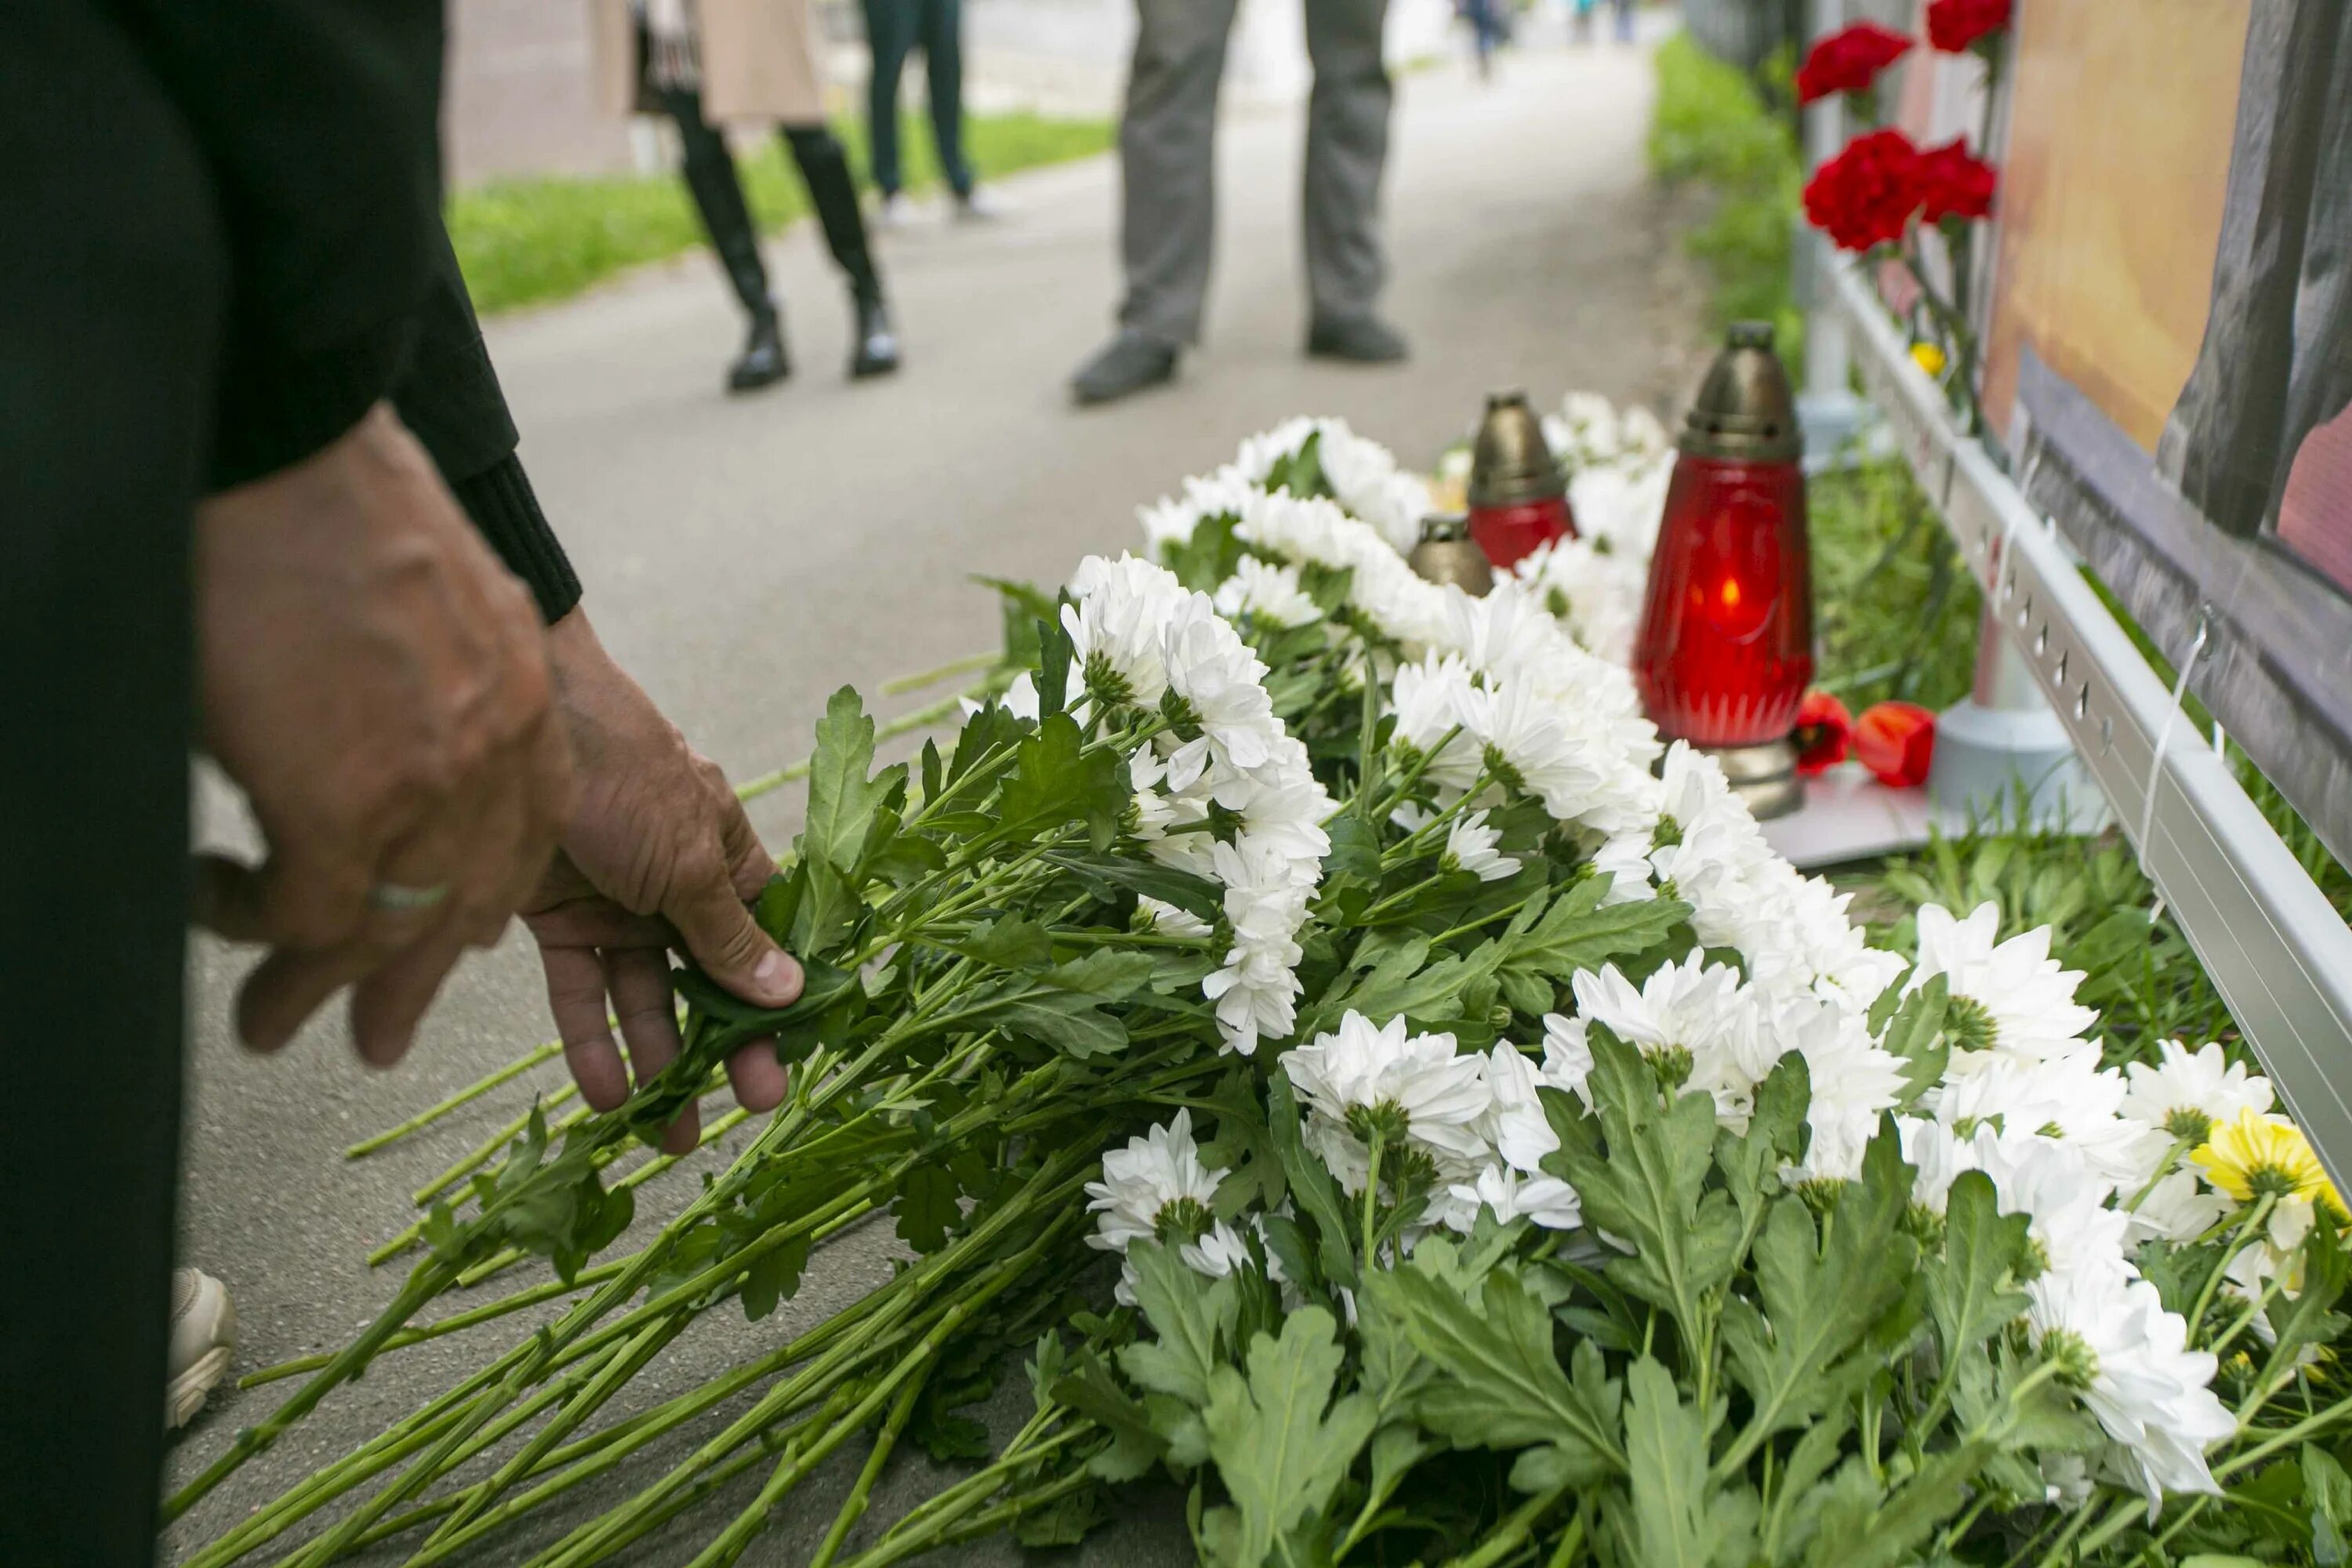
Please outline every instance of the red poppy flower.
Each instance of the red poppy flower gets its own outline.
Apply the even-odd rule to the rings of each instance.
[[[1853,729],[1853,753],[1881,783],[1893,787],[1912,787],[1923,784],[1927,777],[1935,743],[1936,718],[1928,710],[1909,702],[1889,701],[1874,705],[1861,715]]]
[[[2010,26],[2014,0],[1931,0],[1926,14],[1926,26],[1931,44],[1938,50],[1953,53],[1964,52],[1983,38]]]
[[[1808,221],[1825,231],[1841,248],[1858,252],[1902,238],[1906,223],[1922,204],[1921,158],[1917,148],[1900,131],[1882,130],[1855,138],[1839,154],[1824,162],[1802,192]]]
[[[1808,54],[1793,80],[1801,103],[1809,103],[1833,94],[1866,90],[1885,68],[1913,47],[1916,40],[1869,22],[1860,22],[1820,40]]]
[[[1930,224],[1947,216],[1978,220],[1989,216],[1999,180],[1994,167],[1969,153],[1963,138],[1924,151],[1919,157],[1919,181],[1922,192],[1922,219]]]
[[[1817,775],[1844,760],[1851,751],[1853,721],[1849,709],[1840,699],[1823,690],[1808,691],[1800,707],[1792,739],[1798,752],[1797,771],[1802,776]]]

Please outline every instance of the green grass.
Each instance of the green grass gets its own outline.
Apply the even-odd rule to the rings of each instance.
[[[1652,173],[1669,185],[1699,185],[1710,195],[1708,216],[1685,237],[1685,245],[1708,274],[1710,323],[1717,330],[1732,320],[1755,319],[1773,321],[1780,352],[1793,368],[1801,363],[1802,318],[1791,300],[1790,255],[1802,182],[1801,160],[1787,120],[1774,116],[1747,74],[1707,55],[1684,33],[1667,40],[1655,54],[1658,92],[1647,153]]]
[[[1816,602],[1817,685],[1840,696],[1855,713],[1880,700],[1900,700],[1938,710],[1964,698],[1971,687],[1980,595],[1947,532],[1901,459],[1881,459],[1815,477],[1807,490]]]
[[[452,195],[446,212],[451,238],[478,311],[484,314],[569,298],[627,268],[667,258],[706,243],[682,184],[673,174],[655,176],[540,177],[492,181]],[[1108,121],[1055,119],[1024,112],[971,117],[967,125],[967,153],[984,177],[1098,153],[1112,145],[1115,131]],[[768,138],[755,153],[740,158],[749,200],[763,232],[772,232],[808,213],[807,196],[776,138]],[[940,177],[928,134],[909,122],[902,137],[909,190],[934,185]],[[856,163],[866,162],[862,126],[845,132]]]

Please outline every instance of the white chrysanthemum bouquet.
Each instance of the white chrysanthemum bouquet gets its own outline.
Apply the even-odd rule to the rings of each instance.
[[[1612,654],[1609,578],[1559,548],[1475,600],[1407,570],[1421,483],[1336,421],[1296,421],[1143,514],[1152,559],[1088,560],[1057,601],[1019,597],[1013,655],[951,744],[877,772],[874,724],[845,691],[820,727],[806,826],[760,917],[809,962],[810,994],[782,1014],[753,1011],[688,973],[688,1051],[620,1113],[578,1119],[560,1143],[536,1113],[514,1151],[419,1225],[426,1255],[377,1324],[335,1356],[172,1504],[184,1510],[381,1352],[558,1300],[566,1304],[466,1381],[194,1553],[209,1568],[302,1529],[305,1564],[394,1539],[408,1559],[590,1563],[662,1531],[706,1565],[732,1561],[845,1444],[866,1456],[814,1560],[873,1567],[1005,1528],[1034,1545],[1077,1540],[1119,1485],[1159,1471],[1189,1487],[1198,1554],[1221,1568],[1337,1563],[2007,1563],[2236,1549],[2298,1521],[2307,1556],[2339,1562],[2352,1485],[2325,1445],[2352,1410],[2330,1381],[2346,1273],[2338,1199],[2263,1081],[2210,1046],[2111,1068],[2042,931],[2000,941],[1997,910],[1922,910],[1913,954],[1871,947],[1835,890],[1776,857],[1706,757],[1656,737]],[[858,1303],[692,1390],[631,1397],[678,1333],[722,1303],[769,1314],[828,1235],[888,1211],[912,1260]],[[794,1098],[667,1224],[630,1227],[633,1191],[668,1162],[602,1174],[748,1039],[772,1037],[795,1068]],[[978,1468],[853,1542],[884,1465],[904,1440]],[[562,1279],[412,1327],[424,1306],[530,1251],[551,1255]],[[1001,1442],[964,1413],[1030,1345],[1034,1414]],[[1648,486],[1658,451],[1603,452],[1591,408],[1576,435],[1585,468]],[[538,1524],[592,1481],[596,1510]]]

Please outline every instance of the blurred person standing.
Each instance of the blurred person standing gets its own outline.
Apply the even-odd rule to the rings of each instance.
[[[898,104],[901,77],[908,56],[919,47],[925,56],[927,100],[938,164],[954,196],[958,215],[968,219],[994,216],[993,206],[980,191],[963,147],[961,0],[862,0],[871,61],[867,101],[871,174],[880,196],[879,222],[891,227],[904,222]]]
[[[1213,250],[1214,129],[1220,82],[1238,0],[1138,0],[1139,25],[1120,127],[1124,294],[1116,334],[1071,380],[1072,395],[1081,405],[1109,402],[1172,379],[1181,351],[1198,341]],[[1314,75],[1307,116],[1302,218],[1311,314],[1305,347],[1310,356],[1369,364],[1400,362],[1408,353],[1404,340],[1374,312],[1386,271],[1378,228],[1379,193],[1387,156],[1392,86],[1381,55],[1387,0],[1305,0],[1306,42]]]
[[[741,121],[777,125],[803,180],[828,248],[849,285],[852,319],[851,378],[861,379],[897,371],[900,353],[844,147],[825,124],[821,50],[813,0],[593,0],[595,72],[604,102],[616,112],[663,113],[675,121],[682,144],[684,178],[712,247],[750,321],[745,347],[727,372],[728,389],[741,393],[772,384],[791,374],[779,307],[773,297],[740,177],[720,124]]]

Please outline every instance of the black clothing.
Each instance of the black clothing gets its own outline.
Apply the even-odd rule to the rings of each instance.
[[[970,196],[975,178],[962,148],[961,0],[865,0],[863,8],[871,59],[868,89],[869,142],[873,182],[887,196],[902,189],[898,107],[900,75],[909,52],[919,46],[926,58],[928,100],[934,146],[942,174],[959,198]]]
[[[513,457],[515,439],[439,226],[436,137],[442,9],[431,0],[29,0],[9,9],[0,71],[0,647],[10,765],[0,774],[0,973],[15,1116],[0,1163],[0,1555],[11,1563],[135,1565],[152,1561],[158,1491],[181,1086],[189,754],[195,731],[189,527],[198,497],[308,458],[393,393],[485,532],[556,615],[579,593]]]
[[[656,99],[677,122],[684,154],[684,176],[712,247],[747,315],[756,321],[776,310],[761,253],[757,228],[744,196],[738,170],[722,132],[706,119],[698,91],[660,89]],[[779,132],[796,165],[830,250],[858,300],[880,300],[881,289],[845,149],[828,128],[785,126]]]

